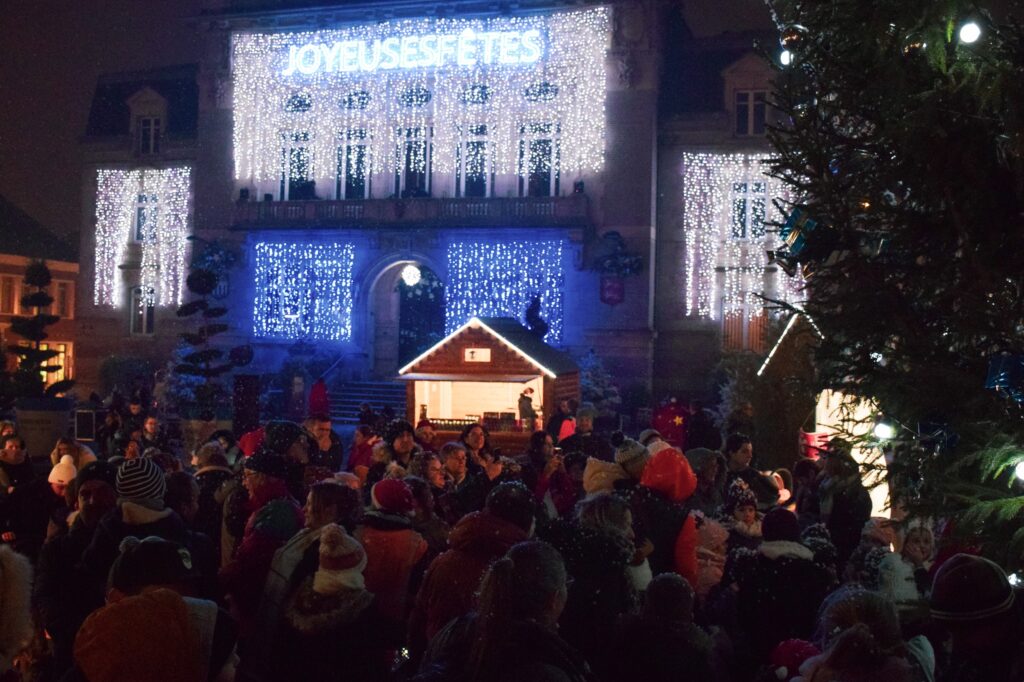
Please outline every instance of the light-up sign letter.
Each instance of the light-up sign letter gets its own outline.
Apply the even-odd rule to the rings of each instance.
[[[526,65],[538,62],[544,55],[544,41],[541,31],[537,29],[518,31],[476,31],[468,27],[457,34],[435,34],[395,36],[370,41],[357,39],[325,43],[311,43],[289,46],[286,67],[281,72],[281,76],[312,75],[319,72],[332,73],[373,72],[380,70],[428,68],[443,68],[448,66],[471,67],[482,65]]]

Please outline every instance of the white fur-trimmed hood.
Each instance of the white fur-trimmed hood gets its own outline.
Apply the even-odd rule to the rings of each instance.
[[[776,560],[782,558],[794,558],[808,560],[813,560],[814,556],[812,551],[808,548],[800,543],[789,541],[770,541],[766,542],[762,542],[757,551],[770,560]]]

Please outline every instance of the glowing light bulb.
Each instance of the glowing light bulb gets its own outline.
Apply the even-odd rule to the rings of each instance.
[[[1024,480],[1024,461],[1018,463],[1015,467],[1015,473],[1016,477],[1020,480]]]
[[[416,286],[422,280],[422,274],[420,268],[414,264],[407,264],[401,272],[401,278],[406,285],[410,287]]]
[[[792,62],[792,53],[788,50],[783,50],[780,54],[780,63],[784,66],[789,66]]]
[[[895,428],[890,424],[884,421],[877,423],[874,429],[874,436],[880,440],[889,440],[893,438],[895,434]]]
[[[980,38],[981,32],[980,26],[972,21],[964,24],[959,31],[959,38],[962,43],[971,44],[975,42]]]

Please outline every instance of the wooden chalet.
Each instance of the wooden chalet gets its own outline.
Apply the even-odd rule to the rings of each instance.
[[[509,448],[511,454],[524,449],[535,424],[525,424],[519,419],[518,400],[525,387],[533,388],[533,406],[545,421],[561,400],[580,398],[579,368],[568,355],[550,346],[516,320],[509,318],[474,317],[401,369],[398,378],[407,382],[407,406],[409,422],[415,423],[424,416],[433,422],[442,439],[455,439],[467,424],[481,423],[491,432],[491,446]]]

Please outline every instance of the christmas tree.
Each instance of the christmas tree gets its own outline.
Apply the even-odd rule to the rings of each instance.
[[[780,232],[785,242],[773,256],[785,269],[802,270],[806,278],[806,311],[824,336],[815,356],[820,388],[832,388],[870,402],[876,418],[894,426],[892,440],[863,444],[888,451],[897,501],[913,513],[955,519],[957,528],[997,557],[1015,564],[1024,541],[1022,489],[1013,472],[1024,459],[1024,428],[1021,359],[1024,355],[1024,134],[1024,32],[1011,16],[993,17],[970,2],[958,0],[845,0],[841,1],[769,0],[786,52],[770,51],[781,62],[774,97],[781,121],[768,135],[776,153],[770,172],[788,183],[796,197],[796,205],[781,207],[790,217]]]
[[[583,403],[590,403],[603,415],[610,415],[616,413],[621,405],[621,398],[619,389],[612,376],[605,367],[600,357],[591,348],[586,355],[579,359],[581,398]]]

